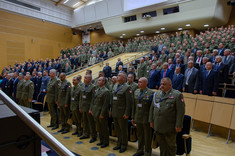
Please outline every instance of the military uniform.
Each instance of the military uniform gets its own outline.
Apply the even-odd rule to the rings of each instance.
[[[108,89],[104,86],[102,88],[98,88],[95,93],[94,98],[94,103],[91,104],[91,110],[95,118],[98,129],[100,140],[101,143],[105,145],[108,145],[109,143],[109,138],[108,121],[109,106],[110,102],[110,93]],[[100,117],[101,114],[104,118],[102,120]]]
[[[19,81],[17,85],[16,98],[18,100],[18,104],[21,105],[23,105],[22,96],[22,92],[23,86],[25,82],[25,80],[23,79]]]
[[[48,105],[49,112],[51,117],[50,124],[51,126],[58,127],[58,120],[57,105],[56,105],[58,89],[58,85],[60,81],[57,77],[54,78],[49,80],[47,87],[47,94],[46,101]]]
[[[183,121],[185,110],[185,106],[184,99],[182,93],[174,89],[170,89],[166,94],[161,91],[156,92],[154,95],[149,115],[149,122],[153,122],[154,124],[154,129],[156,136],[158,144],[159,142],[160,150],[160,155],[163,156],[175,156],[176,152],[176,127],[183,127]]]
[[[145,76],[146,69],[147,67],[146,63],[140,63],[139,65],[138,63],[137,70],[137,75],[138,79]]]
[[[113,116],[115,130],[118,138],[117,147],[119,147],[122,149],[126,149],[128,144],[128,119],[124,119],[123,117],[124,115],[129,116],[130,116],[131,108],[133,103],[132,92],[130,88],[130,86],[125,83],[121,84],[123,85],[115,84],[115,85],[112,92],[113,96],[112,101],[112,118]]]
[[[145,150],[145,156],[149,156],[151,155],[152,147],[151,148],[152,136],[153,132],[148,121],[149,115],[149,111],[152,101],[154,92],[151,89],[147,88],[145,90],[137,89],[134,94],[134,102],[132,110],[132,120],[133,118],[136,124],[137,130],[138,144],[138,148],[137,153],[139,154],[144,153]]]
[[[33,97],[34,89],[34,85],[32,81],[30,80],[27,81],[26,80],[24,84],[23,82],[22,89],[22,95],[21,97],[22,101],[22,105],[26,107],[29,107],[30,109],[30,104],[29,99],[31,99],[32,101]]]
[[[69,131],[70,127],[70,126],[67,122],[68,118],[69,120],[70,112],[69,107],[71,95],[71,83],[69,81],[65,80],[64,81],[60,81],[58,85],[58,92],[57,96],[58,94],[57,101],[59,106],[60,112],[60,116],[62,128],[62,130],[67,131]],[[68,105],[67,107],[64,105]]]
[[[81,91],[81,88],[85,86],[84,85],[81,81],[77,86],[72,87],[71,92],[71,99],[70,110],[72,111],[72,115],[76,125],[76,129],[75,133],[78,133],[79,135],[79,137],[82,133],[82,129],[81,124],[82,114],[79,110],[79,103]]]
[[[89,137],[91,131],[92,138],[97,138],[97,134],[96,129],[94,118],[89,112],[91,104],[92,103],[94,102],[95,86],[94,84],[90,83],[87,85],[83,85],[85,86],[81,88],[81,93],[80,98],[79,107],[82,111],[83,120],[84,124],[84,135],[85,137]]]

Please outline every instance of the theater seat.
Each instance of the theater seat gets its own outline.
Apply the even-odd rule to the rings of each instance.
[[[184,118],[182,131],[181,132],[177,134],[176,142],[177,146],[177,153],[175,154],[179,155],[183,155],[185,152],[186,156],[191,152],[192,143],[192,139],[190,134],[191,124],[192,119],[191,116],[185,115]]]

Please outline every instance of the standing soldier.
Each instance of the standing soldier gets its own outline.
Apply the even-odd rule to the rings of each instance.
[[[19,75],[19,81],[17,85],[16,98],[18,102],[19,105],[23,105],[22,96],[22,91],[24,83],[25,83],[24,76],[21,72]]]
[[[132,124],[136,123],[137,130],[138,146],[137,152],[133,155],[135,156],[139,156],[142,155],[151,156],[152,149],[151,144],[152,140],[152,136],[153,132],[151,127],[150,126],[148,121],[149,115],[149,111],[152,101],[154,92],[151,89],[147,88],[148,81],[147,78],[143,77],[141,78],[140,78],[138,83],[139,89],[136,90],[134,94],[134,102],[132,110]]]
[[[85,85],[81,89],[81,95],[79,105],[80,113],[81,111],[83,115],[84,129],[84,135],[79,139],[84,139],[89,138],[91,132],[92,137],[90,141],[90,143],[92,143],[96,141],[97,136],[96,127],[95,123],[94,118],[89,112],[91,104],[94,102],[95,86],[95,85],[91,83],[92,77],[92,76],[88,74],[89,75],[85,75],[84,80]]]
[[[77,135],[79,138],[82,134],[81,120],[82,116],[82,115],[79,110],[79,103],[81,91],[81,88],[84,87],[83,83],[81,81],[81,77],[80,75],[78,76],[73,78],[73,83],[74,87],[72,87],[71,92],[71,99],[70,110],[72,111],[72,115],[76,125],[76,131],[71,135]]]
[[[42,82],[41,83],[40,92],[39,99],[38,100],[42,103],[43,103],[45,96],[47,92],[47,86],[50,80],[50,77],[48,76],[48,72],[49,71],[45,70],[43,72]],[[45,104],[44,109],[44,110],[48,110],[46,109],[48,108]]]
[[[31,77],[29,73],[27,73],[25,77],[25,83],[23,83],[22,92],[22,98],[21,96],[22,101],[22,105],[26,107],[29,107],[30,109],[30,104],[32,101],[34,90],[34,85],[32,81],[30,79]]]
[[[48,105],[49,112],[51,117],[50,125],[46,127],[53,127],[52,130],[57,129],[58,127],[58,117],[56,101],[57,101],[57,96],[59,80],[56,76],[56,71],[55,69],[51,69],[49,74],[50,78],[50,79],[47,86],[47,96],[46,101]]]
[[[61,123],[62,127],[58,132],[62,132],[62,134],[68,133],[70,128],[70,126],[67,122],[68,118],[69,120],[70,112],[70,107],[69,107],[71,95],[71,84],[70,82],[66,80],[66,75],[65,73],[61,73],[59,77],[60,77],[60,82],[58,88],[58,96],[56,104],[59,106],[60,114]]]
[[[95,119],[98,129],[100,139],[100,143],[96,144],[99,146],[101,146],[101,148],[107,147],[109,144],[109,139],[108,120],[109,108],[110,98],[110,94],[109,90],[105,87],[106,80],[105,77],[100,77],[98,80],[98,88],[95,94],[94,103],[91,104],[91,111],[90,109],[91,114],[95,117]]]
[[[163,156],[175,156],[176,154],[176,138],[177,132],[181,132],[183,125],[183,121],[185,110],[185,106],[184,99],[182,93],[172,88],[171,78],[166,77],[161,80],[161,91],[155,93],[153,99],[152,104],[150,108],[149,119],[150,125],[153,129],[154,127],[154,133],[155,131],[157,141],[160,147],[160,155]]]
[[[113,116],[115,130],[117,134],[118,139],[117,146],[112,149],[114,150],[119,150],[119,153],[121,153],[125,152],[128,144],[128,118],[129,118],[132,105],[133,101],[132,90],[131,92],[130,86],[125,83],[126,79],[126,73],[122,71],[119,73],[117,78],[118,84],[115,84],[115,85],[112,92],[113,92],[112,105],[112,118]]]
[[[146,70],[147,66],[147,65],[148,64],[144,63],[144,59],[142,57],[140,60],[140,64],[138,64],[137,69],[137,79],[141,78],[139,77],[144,77],[145,75]]]
[[[138,88],[138,84],[134,82],[134,74],[130,73],[129,75],[128,73],[127,82],[127,83],[131,88],[133,95],[134,95],[135,90]]]

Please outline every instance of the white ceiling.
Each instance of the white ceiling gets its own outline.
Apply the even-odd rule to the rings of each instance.
[[[74,9],[78,8],[84,5],[90,5],[95,3],[98,2],[103,1],[101,0],[51,0],[57,4],[55,5],[61,5]]]

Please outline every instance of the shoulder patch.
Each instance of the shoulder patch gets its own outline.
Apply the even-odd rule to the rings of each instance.
[[[130,95],[132,92],[132,90],[129,90]]]
[[[181,98],[181,102],[184,102],[184,100],[185,99]]]

